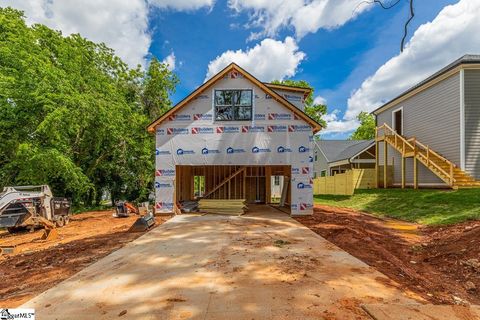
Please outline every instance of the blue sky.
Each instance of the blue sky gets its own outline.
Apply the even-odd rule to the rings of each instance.
[[[370,75],[393,56],[399,53],[400,40],[403,34],[403,24],[408,15],[408,2],[402,0],[397,7],[387,10],[376,7],[336,29],[328,30],[321,29],[302,38],[298,43],[299,49],[307,54],[298,71],[291,79],[306,79],[315,89],[315,94],[325,97],[329,110],[338,109],[344,112],[350,92],[359,87],[363,80]],[[172,99],[177,102],[203,82],[208,63],[227,50],[246,49],[255,45],[259,41],[246,41],[251,30],[241,26],[247,24],[249,18],[247,13],[233,14],[225,2],[219,2],[211,9],[204,9],[192,12],[167,12],[155,9],[151,14],[151,25],[153,32],[153,41],[149,52],[158,57],[164,57],[174,51],[177,64],[175,71],[179,77],[180,83]],[[448,0],[417,1],[415,8],[416,15],[410,27],[410,37],[418,26],[433,19],[445,5],[456,3],[457,1]],[[279,32],[277,39],[283,39],[287,36],[295,36],[294,31],[286,29]],[[339,134],[330,134],[325,138],[346,138],[350,132],[344,132]]]
[[[178,102],[208,78],[231,62],[236,62],[263,81],[284,78],[307,80],[314,88],[317,101],[326,101],[328,113],[325,117],[329,126],[321,132],[324,139],[346,139],[358,125],[356,117],[361,110],[369,112],[459,57],[468,53],[480,53],[480,0],[415,0],[415,17],[409,27],[409,37],[403,54],[399,49],[404,23],[408,16],[408,0],[401,0],[393,9],[387,10],[360,0],[89,0],[75,1],[53,0],[0,0],[0,6],[11,6],[25,11],[27,23],[43,23],[66,34],[77,33],[93,41],[104,42],[132,67],[140,63],[145,68],[152,56],[168,62],[181,81],[171,100]],[[387,4],[397,0],[383,0]]]

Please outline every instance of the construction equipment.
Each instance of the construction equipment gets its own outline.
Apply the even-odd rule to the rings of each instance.
[[[130,214],[140,214],[139,209],[138,209],[132,204],[126,201],[118,201],[114,204],[116,209],[113,215],[113,217],[119,218],[126,217],[130,216]]]
[[[152,212],[148,212],[146,215],[142,216],[135,221],[128,231],[129,232],[141,232],[146,231],[155,225],[155,218]]]
[[[45,237],[49,240],[53,238],[56,233],[55,227],[61,227],[69,223],[71,204],[69,200],[65,198],[54,197],[48,185],[42,185],[40,186],[23,186],[5,187],[0,195],[0,228],[6,228],[11,233],[20,228],[27,228],[33,230],[38,227],[43,227],[45,230]]]

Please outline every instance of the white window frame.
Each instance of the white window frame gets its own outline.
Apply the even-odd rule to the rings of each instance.
[[[392,120],[392,129],[396,131],[394,132],[397,132],[397,128],[395,126],[395,113],[401,111],[401,135],[403,136],[405,135],[404,128],[404,115],[403,106],[400,107],[396,109],[392,110],[391,116]]]

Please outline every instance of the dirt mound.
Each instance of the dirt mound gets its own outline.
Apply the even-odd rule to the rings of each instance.
[[[388,219],[380,219],[373,216],[348,209],[344,209],[326,206],[315,206],[313,216],[295,218],[300,222],[346,251],[375,268],[397,282],[402,288],[414,291],[433,303],[452,304],[470,303],[475,304],[480,304],[480,221],[472,221],[448,227],[423,227],[419,225]]]
[[[73,216],[70,223],[65,227],[57,229],[59,236],[56,241],[38,241],[43,231],[18,233],[13,235],[6,233],[0,234],[0,245],[16,245],[18,253],[11,255],[0,256],[0,272],[2,285],[0,289],[0,306],[9,308],[16,307],[71,276],[87,266],[123,246],[127,243],[141,236],[145,232],[131,233],[126,232],[133,223],[137,217],[133,216],[126,218],[112,218],[113,211],[98,211],[84,213]],[[167,217],[156,217],[157,226],[165,221]]]

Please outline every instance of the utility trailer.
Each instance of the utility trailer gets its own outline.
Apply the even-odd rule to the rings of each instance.
[[[7,228],[8,232],[13,232],[21,228],[27,228],[32,230],[38,227],[52,228],[57,227],[61,227],[68,224],[71,211],[71,204],[69,200],[65,198],[54,197],[48,185],[42,185],[40,186],[23,186],[5,187],[0,195],[0,228]]]

